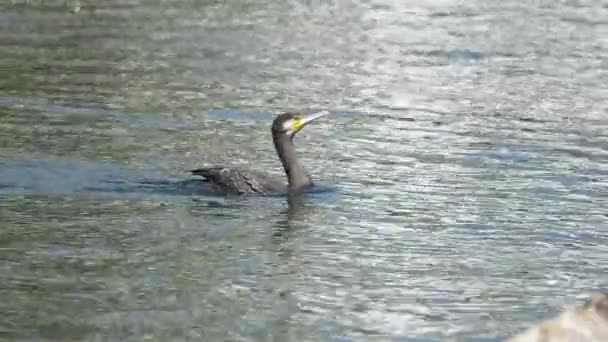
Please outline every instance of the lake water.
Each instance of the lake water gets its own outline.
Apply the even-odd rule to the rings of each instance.
[[[422,0],[159,1],[147,0],[3,0],[0,7],[0,339],[14,341],[497,341],[582,300],[608,283],[608,3],[604,1]],[[333,113],[304,129],[295,140],[302,162],[322,189],[290,204],[283,198],[223,198],[173,186],[190,178],[186,170],[211,164],[246,165],[284,177],[270,139],[269,126],[274,115],[283,111],[327,109]]]

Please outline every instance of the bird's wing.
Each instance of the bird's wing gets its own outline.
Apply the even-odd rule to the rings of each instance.
[[[218,167],[197,168],[199,169],[190,170],[190,171],[193,175],[197,175],[202,177],[206,179],[205,180],[213,182],[219,181],[221,182],[222,175],[222,171],[227,169],[225,167],[217,166]]]
[[[255,171],[219,166],[202,168],[191,170],[192,174],[200,176],[220,187],[227,190],[241,194],[248,193],[263,193],[279,191],[283,186],[274,181],[264,174],[259,173]]]

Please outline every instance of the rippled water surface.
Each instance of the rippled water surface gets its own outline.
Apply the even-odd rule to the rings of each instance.
[[[90,341],[497,341],[607,285],[608,277],[608,5],[603,1],[451,1],[342,0],[148,1],[9,0],[0,2],[0,304],[0,338],[5,340]],[[289,204],[284,198],[240,198],[211,196],[177,185],[190,178],[185,170],[213,164],[246,165],[283,177],[270,138],[269,124],[280,111],[326,109],[334,113],[304,129],[295,140],[303,162],[322,189]]]

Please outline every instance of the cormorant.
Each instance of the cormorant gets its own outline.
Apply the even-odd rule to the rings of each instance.
[[[298,161],[293,141],[296,134],[309,123],[328,114],[327,110],[310,114],[282,113],[273,120],[271,129],[274,145],[288,180],[287,185],[280,181],[270,178],[265,174],[250,170],[220,166],[196,169],[189,171],[193,174],[204,177],[205,181],[212,183],[217,189],[223,192],[237,194],[258,194],[262,195],[277,194],[293,194],[314,186],[312,179],[301,166]]]

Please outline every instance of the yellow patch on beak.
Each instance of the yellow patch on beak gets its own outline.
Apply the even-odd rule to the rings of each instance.
[[[304,124],[300,117],[294,117],[291,121],[291,125],[292,129],[297,130],[301,128]]]

